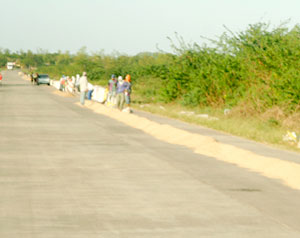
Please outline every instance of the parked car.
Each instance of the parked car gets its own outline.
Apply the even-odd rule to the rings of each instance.
[[[38,84],[36,85],[42,84],[46,84],[50,85],[50,79],[48,75],[46,74],[39,74],[36,82]]]

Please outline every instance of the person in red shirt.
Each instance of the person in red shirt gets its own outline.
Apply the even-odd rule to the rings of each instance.
[[[2,74],[0,72],[0,82],[2,82]]]

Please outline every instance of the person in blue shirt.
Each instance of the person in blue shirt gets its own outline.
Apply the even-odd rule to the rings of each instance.
[[[120,77],[119,75],[118,79],[116,93],[116,105],[119,110],[122,111],[124,106],[125,96],[124,92],[125,92],[127,86],[124,81],[121,75]]]

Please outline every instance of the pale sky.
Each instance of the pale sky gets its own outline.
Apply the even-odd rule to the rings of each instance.
[[[81,47],[86,46],[89,52],[97,52],[103,50],[107,55],[115,51],[131,55],[147,51],[153,52],[157,51],[156,46],[165,51],[170,51],[170,43],[167,37],[174,38],[174,32],[178,32],[187,42],[204,43],[202,36],[214,39],[225,31],[223,25],[236,32],[245,30],[249,24],[261,22],[271,23],[273,27],[288,19],[292,19],[288,25],[293,26],[300,23],[300,0],[0,0],[0,48],[7,48],[13,51],[30,49],[36,52],[39,48],[53,52],[60,50],[64,52],[68,50],[73,53],[77,52]]]

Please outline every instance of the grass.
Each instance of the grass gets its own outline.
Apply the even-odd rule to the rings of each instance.
[[[268,119],[256,117],[254,116],[246,118],[242,116],[233,114],[224,115],[224,111],[220,109],[206,108],[195,108],[193,109],[182,106],[175,103],[170,104],[156,103],[145,103],[147,104],[136,103],[133,96],[133,102],[132,107],[136,109],[141,110],[179,120],[193,124],[199,125],[214,129],[234,135],[249,139],[266,144],[279,148],[300,152],[300,149],[297,148],[295,144],[289,143],[282,140],[283,137],[291,128],[281,125],[276,119]],[[203,116],[208,115],[208,118],[199,117],[199,114]]]

